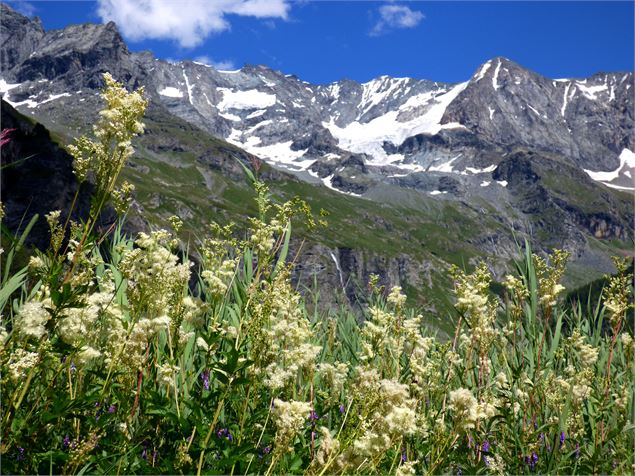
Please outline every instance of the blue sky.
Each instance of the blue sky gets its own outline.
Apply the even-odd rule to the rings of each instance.
[[[430,2],[242,0],[146,0],[151,10],[144,11],[131,0],[99,0],[95,2],[83,1],[61,1],[9,2],[12,6],[42,19],[45,29],[61,28],[71,23],[117,21],[131,51],[150,49],[159,58],[180,59],[197,59],[214,63],[225,69],[239,68],[244,64],[264,64],[314,83],[325,83],[344,78],[365,81],[380,75],[405,76],[451,82],[465,81],[485,61],[496,56],[504,56],[548,77],[584,77],[600,71],[633,71],[634,67],[634,2],[551,2]]]

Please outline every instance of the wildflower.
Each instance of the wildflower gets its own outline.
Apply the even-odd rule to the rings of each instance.
[[[37,365],[39,361],[39,355],[34,352],[29,352],[21,348],[17,348],[10,357],[9,362],[9,373],[13,381],[19,381],[26,377],[28,371]]]
[[[274,402],[275,405],[272,411],[273,415],[273,419],[277,428],[275,440],[276,442],[276,449],[284,453],[290,450],[289,445],[292,443],[293,439],[302,428],[304,423],[309,416],[311,409],[310,403],[295,401],[286,401],[275,399]]]
[[[116,408],[117,408],[115,404],[111,404],[108,409],[108,413],[112,414],[116,412]]]
[[[258,458],[262,459],[263,458],[268,455],[271,451],[271,447],[270,446],[266,446],[268,447],[264,447],[260,452],[259,450]]]
[[[340,404],[339,408],[339,412],[342,414],[344,414],[346,410],[345,406],[342,404]]]
[[[316,459],[318,463],[322,466],[326,464],[328,460],[332,458],[332,456],[338,452],[340,447],[340,443],[338,439],[333,438],[330,431],[327,427],[322,426],[318,429],[321,435],[320,441],[320,446],[316,454]]]
[[[233,442],[233,436],[228,428],[222,428],[218,430],[216,434],[218,438],[224,438],[231,442],[232,440]]]
[[[23,461],[25,458],[25,449],[22,447],[18,447],[18,451],[17,458],[16,456],[17,461]]]
[[[50,315],[41,302],[29,301],[22,305],[16,317],[16,327],[19,333],[25,336],[39,339],[43,337],[46,333],[45,325],[50,318]]]
[[[181,369],[177,366],[169,364],[164,364],[157,367],[157,375],[159,382],[169,388],[175,385],[175,380],[176,376]]]
[[[482,452],[487,453],[489,452],[490,448],[490,444],[488,440],[485,440],[482,444],[481,448]]]
[[[415,461],[411,461],[409,462],[405,462],[398,467],[395,473],[396,476],[414,476],[416,473],[414,466],[417,462]]]
[[[4,146],[5,145],[10,142],[11,142],[11,138],[9,136],[12,132],[16,130],[15,128],[4,128],[0,133],[0,147]]]
[[[206,369],[201,374],[201,379],[205,390],[209,390],[209,385],[210,371]]]
[[[402,288],[399,286],[394,286],[391,291],[387,298],[387,302],[391,304],[398,310],[402,308],[405,303],[407,298],[406,295],[401,292]]]
[[[466,429],[473,428],[479,417],[478,410],[478,404],[476,399],[470,390],[462,388],[457,390],[451,391],[449,397],[449,408],[455,413],[454,420],[459,428]]]
[[[91,361],[98,358],[103,355],[97,350],[90,346],[83,346],[77,356],[78,360],[78,363],[85,365]]]

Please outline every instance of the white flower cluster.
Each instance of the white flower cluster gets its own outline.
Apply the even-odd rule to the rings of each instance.
[[[25,378],[28,371],[32,368],[36,366],[39,360],[39,355],[35,352],[29,352],[21,348],[17,348],[10,357],[8,365],[10,376],[13,381],[17,382]]]
[[[157,369],[157,376],[159,383],[169,389],[175,386],[175,378],[180,371],[180,367],[166,363],[158,366]]]
[[[472,274],[468,275],[456,268],[452,270],[454,276],[457,299],[456,308],[462,312],[470,324],[472,338],[479,347],[481,353],[485,353],[498,334],[494,325],[496,317],[496,302],[490,297],[489,288],[491,276],[485,264],[481,263]]]
[[[326,383],[333,393],[338,393],[342,391],[348,375],[349,367],[347,363],[338,362],[334,365],[329,363],[320,363],[317,367],[317,375]]]
[[[593,367],[596,362],[598,357],[599,349],[589,344],[585,343],[580,331],[576,327],[569,338],[569,343],[573,350],[577,351],[578,357],[579,357],[582,369]]]
[[[495,407],[492,403],[485,401],[479,403],[470,390],[464,388],[460,388],[449,393],[449,408],[453,413],[454,422],[458,429],[463,430],[474,428],[476,423],[480,420],[493,417],[496,411]]]
[[[394,286],[389,294],[387,298],[387,302],[393,305],[397,310],[401,309],[405,305],[407,297],[406,295],[402,293],[402,288],[399,286]]]
[[[357,399],[368,407],[363,410],[362,434],[354,440],[351,446],[337,458],[336,466],[344,471],[348,468],[357,468],[366,461],[370,461],[383,454],[397,442],[406,436],[414,435],[419,429],[416,412],[417,403],[415,399],[411,398],[407,386],[396,381],[387,379],[379,380],[375,369],[361,368],[358,376],[357,387]],[[368,410],[372,411],[366,416]]]
[[[49,313],[45,308],[42,302],[34,301],[26,301],[21,307],[16,316],[15,325],[18,333],[26,337],[31,337],[36,339],[40,339],[46,334],[46,330],[45,326],[51,317]]]
[[[266,351],[272,361],[265,370],[265,385],[272,389],[278,389],[283,387],[294,378],[303,369],[314,366],[321,347],[312,343],[313,335],[309,322],[304,315],[299,304],[300,296],[292,290],[287,279],[281,274],[276,280],[271,290],[273,294],[273,299],[271,303],[270,320],[271,326],[265,331],[269,347]]]
[[[316,460],[320,466],[324,466],[332,458],[339,452],[340,446],[340,442],[332,436],[330,430],[326,427],[323,426],[319,427],[320,439],[320,446],[316,454]]]
[[[308,402],[293,401],[284,401],[276,398],[273,403],[272,416],[277,429],[275,439],[275,447],[276,451],[284,453],[289,451],[295,437],[302,429],[310,414],[311,406]]]
[[[169,247],[172,243],[172,237],[170,233],[164,230],[158,230],[150,234],[140,233],[135,243],[138,248],[126,251],[123,256],[121,263],[121,269],[128,281],[128,298],[135,314],[144,313],[151,316],[166,314],[170,315],[174,305],[183,299],[184,289],[188,282],[190,275],[190,263],[179,263],[179,257],[171,252]]]

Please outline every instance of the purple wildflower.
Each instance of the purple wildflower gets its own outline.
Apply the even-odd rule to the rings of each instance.
[[[71,442],[69,437],[70,436],[66,435],[63,440],[63,444],[62,444],[64,449],[66,449],[70,446]]]
[[[342,403],[339,407],[339,412],[342,414],[344,414],[346,410],[344,405]]]
[[[21,447],[18,448],[18,453],[17,458],[16,456],[17,461],[23,461],[25,458],[25,449]]]
[[[483,461],[486,467],[489,467],[489,463],[488,458],[487,456],[483,455]]]
[[[536,464],[538,461],[538,456],[536,452],[532,452],[531,458],[530,461],[530,467],[532,471],[534,469]]]
[[[559,438],[560,443],[560,447],[561,449],[564,445],[566,439],[566,435],[564,431],[563,430],[560,434],[560,440]]]
[[[579,443],[576,443],[575,457],[577,460],[580,456],[580,447]]]
[[[70,369],[71,372],[75,372],[77,368],[74,362],[71,362]]]
[[[407,460],[407,455],[406,448],[404,447],[402,447],[401,460],[402,463],[405,463]]]
[[[233,442],[233,436],[229,430],[228,428],[222,428],[217,431],[217,437],[220,438],[224,438],[231,442],[232,440]]]
[[[111,414],[116,412],[116,408],[117,408],[115,404],[111,404],[108,409],[108,413],[110,413]]]
[[[309,418],[309,420],[313,422],[318,420],[320,418],[315,410],[311,410]]]
[[[258,457],[260,459],[261,459],[266,456],[271,452],[271,448],[272,447],[269,446],[265,447],[259,452]]]
[[[148,460],[147,454],[147,450],[145,446],[144,447],[142,451],[141,456],[144,460],[148,461],[146,460]]]
[[[487,440],[485,440],[482,444],[481,448],[483,453],[488,453],[490,449],[490,442]]]
[[[539,438],[540,442],[544,444],[545,436],[544,432],[541,432]]]
[[[207,390],[209,390],[209,385],[210,371],[206,369],[201,373],[201,377],[204,389]]]

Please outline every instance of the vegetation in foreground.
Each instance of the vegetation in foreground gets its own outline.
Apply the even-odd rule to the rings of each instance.
[[[98,214],[111,202],[124,213],[133,186],[116,180],[132,150],[129,140],[144,129],[140,121],[146,105],[141,92],[129,93],[106,74],[105,108],[93,139],[82,138],[72,147],[78,180],[92,179],[96,188],[90,215],[84,223],[72,223],[56,212],[47,216],[51,231],[50,249],[33,254],[27,267],[16,270],[12,263],[21,245],[18,239],[5,251],[0,287],[2,408],[2,473],[207,474],[293,473],[322,474],[631,473],[633,468],[633,336],[622,331],[631,307],[632,279],[624,262],[616,261],[618,274],[610,279],[597,306],[590,313],[558,302],[568,253],[556,251],[548,260],[532,254],[528,247],[514,274],[507,277],[503,301],[490,294],[490,275],[484,263],[470,273],[453,269],[458,320],[453,340],[446,342],[429,335],[420,316],[406,307],[401,288],[381,289],[374,280],[369,284],[373,297],[361,324],[348,312],[333,317],[310,314],[288,278],[294,260],[287,256],[292,217],[302,215],[309,226],[316,224],[304,202],[272,203],[266,186],[246,170],[256,189],[259,214],[242,239],[229,227],[212,226],[196,248],[202,262],[197,274],[175,237],[183,223],[173,218],[173,229],[140,234],[135,240],[122,236],[118,228],[99,230]]]

